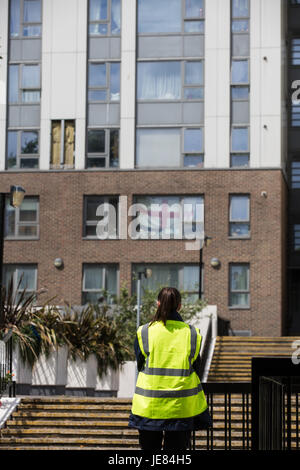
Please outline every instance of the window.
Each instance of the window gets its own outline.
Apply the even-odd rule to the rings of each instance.
[[[92,35],[99,36],[120,35],[121,19],[121,0],[89,0],[89,34]]]
[[[233,60],[232,62],[231,75],[231,79],[233,84],[248,84],[249,80],[249,71],[248,60]]]
[[[292,38],[291,43],[291,65],[296,65],[296,66],[300,65],[300,38]]]
[[[160,61],[144,62],[137,63],[137,98],[140,100],[178,100],[182,99],[187,100],[202,100],[204,96],[203,87],[203,61]],[[182,76],[184,77],[182,81]]]
[[[83,264],[82,300],[82,304],[92,303],[93,304],[101,303],[107,293],[106,301],[110,304],[114,302],[118,292],[118,266],[113,264]]]
[[[74,168],[75,139],[75,121],[73,120],[67,121],[69,120],[58,120],[52,121],[52,129],[51,152],[51,167],[54,168]]]
[[[9,130],[7,136],[7,163],[6,165],[7,169],[14,169],[18,168],[27,169],[38,168],[39,164],[39,130]]]
[[[249,134],[249,129],[244,130],[234,127],[244,125],[249,128],[250,116],[249,109],[250,105],[249,94],[250,96],[249,75],[250,47],[249,22],[249,0],[231,0],[231,116],[232,138],[232,145],[230,159],[230,167],[249,167],[249,148],[248,139],[245,134]]]
[[[237,238],[248,237],[250,236],[250,197],[247,195],[230,195],[229,221],[229,236]]]
[[[294,102],[292,102],[291,109],[291,126],[294,127],[300,127],[300,104],[294,104]]]
[[[88,66],[88,84],[89,88],[88,93],[88,98],[89,102],[99,102],[120,101],[120,62],[102,63],[98,63],[90,62]]]
[[[189,239],[196,238],[196,232],[198,232],[198,237],[203,234],[204,212],[204,201],[203,196],[135,196],[134,200],[135,204],[141,204],[145,207],[138,207],[138,220],[139,224],[137,228],[138,238],[145,239],[182,239],[187,238]]]
[[[9,66],[9,104],[18,103],[40,103],[40,64],[14,64]]]
[[[248,128],[244,127],[233,127],[231,133],[231,148],[232,152],[248,152],[249,150],[249,132]]]
[[[294,250],[296,251],[300,251],[300,226],[299,224],[295,224],[294,227]]]
[[[141,285],[141,292],[142,298],[145,293],[145,290],[153,291],[157,291],[161,288],[167,285],[170,285],[187,294],[186,302],[195,302],[199,297],[199,265],[177,264],[150,264],[133,264],[132,268],[133,272],[132,292],[136,294],[136,282],[135,278],[138,272],[142,271],[148,267],[153,271],[151,277],[146,279],[142,276]],[[204,277],[203,274],[204,270],[202,265],[201,285],[202,285],[201,290],[203,294]]]
[[[191,128],[187,129],[184,129],[184,167],[195,167],[202,168],[204,163],[203,144],[203,129],[199,128],[198,129]]]
[[[183,32],[188,33],[204,33],[204,0],[152,0],[150,3],[149,0],[138,0],[138,33],[146,34],[161,33],[179,33]]]
[[[249,0],[232,0],[232,16],[233,18],[237,18],[241,17],[242,18],[249,17]]]
[[[159,128],[155,129],[137,129],[136,134],[136,149],[137,167],[180,167],[180,149],[181,129],[163,129]]]
[[[249,264],[230,264],[229,269],[230,281],[229,304],[230,307],[243,308],[248,308],[250,305],[249,279]]]
[[[87,166],[88,168],[111,167],[119,167],[119,129],[88,129],[87,138],[87,153],[88,151]]]
[[[119,196],[99,196],[85,196],[84,201],[84,219],[83,236],[87,238],[96,238],[101,239],[104,232],[108,234],[106,238],[111,239],[116,239],[118,236],[118,208]]]
[[[41,36],[41,24],[42,20],[41,5],[41,0],[10,0],[10,37],[37,37]]]
[[[300,161],[293,161],[291,164],[291,179],[292,189],[300,189]]]
[[[204,157],[203,128],[138,128],[136,132],[136,167],[178,167],[203,168]]]
[[[3,280],[7,290],[12,278],[13,293],[16,297],[16,303],[17,303],[23,290],[26,289],[25,299],[37,290],[37,266],[29,264],[19,265],[12,264],[8,264],[3,266]]]
[[[5,237],[8,238],[29,238],[27,239],[37,238],[39,234],[39,197],[31,197],[25,196],[20,207],[15,208],[11,206],[9,196],[6,197],[5,218]]]

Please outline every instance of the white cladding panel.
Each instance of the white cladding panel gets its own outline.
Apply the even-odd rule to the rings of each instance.
[[[229,168],[230,102],[230,0],[211,0],[206,2],[205,15],[205,102],[205,126],[204,130],[205,168]]]
[[[7,59],[8,45],[7,41],[8,35],[8,0],[0,0],[0,55],[3,59],[0,59],[0,171],[5,169],[5,152],[6,130],[6,111],[7,107],[6,102],[7,74]]]
[[[282,28],[282,15],[283,5],[281,0],[251,0],[250,27],[250,166],[254,168],[267,167],[280,167],[282,146],[281,140],[283,91],[281,70],[282,52],[282,42],[285,32]]]
[[[51,120],[60,119],[75,119],[76,138],[75,167],[79,169],[84,167],[85,140],[86,92],[87,28],[87,0],[47,0],[44,1],[43,16],[42,61],[41,139],[41,168],[45,169],[49,168],[50,143],[49,134],[51,127]]]

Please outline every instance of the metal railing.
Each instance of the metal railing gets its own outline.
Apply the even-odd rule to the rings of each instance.
[[[206,430],[193,432],[191,442],[191,450],[214,450],[218,449],[223,450],[251,450],[251,382],[207,382],[202,384],[208,405],[208,409],[214,425]]]
[[[12,337],[9,333],[4,339],[0,341],[0,396],[8,392],[9,397],[16,397],[15,388],[15,381],[7,381],[7,375],[8,373],[12,374],[12,357],[13,353],[12,342]]]
[[[300,389],[300,364],[294,364],[291,359],[287,357],[265,358],[252,358],[252,426],[253,430],[252,443],[253,450],[299,450],[300,446],[299,435],[299,413],[298,409]]]

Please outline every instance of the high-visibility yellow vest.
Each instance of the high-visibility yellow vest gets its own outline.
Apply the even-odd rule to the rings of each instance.
[[[137,332],[137,336],[140,348],[145,358],[145,368],[139,372],[132,404],[132,413],[144,417],[155,419],[167,419],[191,417],[201,414],[207,407],[206,399],[198,376],[191,366],[199,354],[202,337],[198,328],[181,321],[167,320],[165,325],[160,320],[150,325],[148,323],[141,326]]]

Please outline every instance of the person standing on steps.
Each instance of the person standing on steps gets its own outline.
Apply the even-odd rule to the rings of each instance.
[[[139,327],[135,340],[135,352],[137,361],[138,375],[128,426],[138,429],[140,446],[142,450],[161,450],[163,445],[164,450],[182,451],[187,449],[189,445],[192,431],[200,429],[206,429],[213,424],[208,409],[205,395],[202,389],[200,378],[200,348],[202,338],[197,328],[184,322],[179,313],[181,306],[181,296],[179,291],[172,287],[165,287],[158,293],[157,310],[152,321]]]

